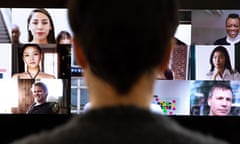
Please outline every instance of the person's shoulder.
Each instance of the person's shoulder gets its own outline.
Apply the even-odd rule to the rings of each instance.
[[[77,136],[79,136],[84,135],[85,131],[81,131],[81,124],[82,126],[81,121],[80,122],[78,116],[72,116],[67,122],[51,130],[47,131],[43,131],[36,133],[31,134],[21,138],[13,140],[11,143],[12,144],[26,144],[30,143],[41,144],[39,143],[51,144],[66,143],[71,144],[78,143],[78,140],[82,139]],[[83,143],[85,142],[83,141],[82,141]]]
[[[12,75],[12,78],[15,79],[20,79],[25,77],[25,73],[24,72],[22,73],[16,73]]]
[[[206,73],[206,76],[212,76],[214,72],[212,71],[210,71]]]
[[[212,79],[214,72],[213,71],[209,71],[209,73],[208,71],[202,80],[212,80]]]
[[[238,71],[234,70],[233,73],[234,80],[240,80],[240,73]]]
[[[175,144],[179,143],[198,144],[226,144],[228,143],[224,141],[215,137],[206,135],[200,132],[200,131],[189,129],[181,125],[174,119],[173,118],[160,115],[155,115],[155,116],[158,120],[158,124],[156,125],[155,126],[157,130],[160,133],[164,131],[167,137],[167,138],[164,137],[159,135],[160,138],[161,136],[161,142],[164,143],[171,143]],[[169,136],[173,138],[171,138],[169,140]],[[153,131],[156,132],[156,130]]]
[[[218,39],[214,42],[214,45],[229,45],[229,44],[226,40],[226,35],[225,37]]]
[[[20,74],[18,73],[16,73],[12,75],[13,80],[14,79],[18,79]]]
[[[42,72],[40,73],[39,74],[40,79],[41,78],[48,79],[56,79],[56,77],[54,75]]]

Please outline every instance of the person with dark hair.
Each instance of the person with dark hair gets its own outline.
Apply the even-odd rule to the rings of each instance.
[[[59,31],[61,32],[57,35],[56,42],[58,44],[72,44],[72,38],[71,34],[67,31],[63,30],[64,31]]]
[[[206,81],[207,80],[240,80],[240,74],[236,71],[233,70],[231,64],[230,58],[228,52],[226,48],[222,46],[217,46],[212,52],[210,56],[209,62],[210,62],[211,67],[210,72],[207,73]]]
[[[239,33],[240,29],[240,18],[238,14],[232,13],[231,14],[230,13],[226,19],[225,23],[225,27],[227,35],[223,38],[221,38],[215,41],[214,44],[215,45],[236,45],[234,44],[240,45],[240,37]]]
[[[28,37],[28,41],[32,43],[43,44],[56,43],[54,31],[54,26],[53,21],[49,13],[46,9],[40,8],[36,8],[38,9],[34,9],[30,14],[27,20]]]
[[[233,94],[231,86],[226,84],[222,84],[218,83],[213,85],[209,92],[208,100],[208,104],[210,108],[209,115],[212,116],[225,116],[229,115],[229,114],[231,110],[232,102],[233,98]]]
[[[35,82],[32,87],[32,91],[34,99],[34,103],[32,104],[27,112],[27,114],[57,114],[58,108],[56,103],[54,107],[53,104],[53,102],[47,102],[48,90],[47,85],[41,82]]]
[[[168,68],[168,70],[167,68],[164,72],[164,74],[167,80],[174,80],[174,74],[172,70]]]
[[[163,72],[158,74],[157,77],[157,79],[162,80],[174,80],[174,73],[171,69],[167,68],[167,69],[163,71]]]
[[[222,144],[227,143],[209,136],[205,136],[197,132],[192,131],[182,127],[170,118],[150,111],[150,106],[153,96],[153,89],[157,74],[161,71],[163,72],[167,67],[171,52],[172,40],[178,25],[178,12],[177,5],[175,0],[106,0],[102,1],[96,0],[70,0],[68,7],[70,24],[74,34],[74,50],[77,62],[84,70],[84,75],[89,94],[89,99],[91,103],[91,109],[80,116],[75,116],[65,124],[51,131],[45,132],[38,134],[32,135],[25,139],[17,141],[14,144],[43,143],[56,144],[63,143],[72,144],[83,143],[96,144],[100,143],[109,144],[142,144],[165,143],[178,144],[182,143],[199,144]]]
[[[47,74],[47,73],[41,71],[40,66],[40,64],[42,60],[42,54],[40,46],[37,44],[24,44],[22,48],[22,58],[24,62],[26,65],[26,71],[21,73],[17,73],[13,74],[12,78],[19,79],[55,79],[55,76],[51,74]]]

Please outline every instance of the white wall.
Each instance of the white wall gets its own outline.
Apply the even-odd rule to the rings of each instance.
[[[11,74],[12,70],[11,72],[12,64],[12,45],[10,44],[0,44],[0,50],[1,48],[0,57],[1,58],[0,65],[0,73],[4,76],[1,78],[11,78]]]
[[[174,110],[169,110],[173,112],[173,115],[189,115],[190,113],[190,81],[182,80],[156,80],[156,84],[154,88],[154,95],[158,95],[160,100],[166,101],[170,101],[174,100],[176,101],[175,104],[174,103],[176,109]]]

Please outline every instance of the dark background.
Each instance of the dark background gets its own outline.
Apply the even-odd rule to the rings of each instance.
[[[0,128],[1,134],[0,139],[0,143],[7,143],[13,140],[32,133],[37,132],[44,130],[51,129],[67,121],[72,115],[0,115]],[[232,143],[240,143],[239,135],[240,121],[240,117],[224,117],[192,116],[171,116],[181,124],[187,127],[201,132],[206,134],[221,138],[227,140]],[[179,0],[180,8],[183,9],[240,9],[240,0]],[[66,8],[66,2],[71,0],[0,0],[0,8],[32,8],[36,7],[53,8]]]

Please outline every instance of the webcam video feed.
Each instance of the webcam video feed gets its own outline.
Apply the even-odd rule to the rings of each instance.
[[[0,79],[1,91],[5,93],[0,97],[2,105],[1,103],[0,113],[9,114],[69,114],[70,110],[69,106],[70,102],[71,65],[72,45],[72,33],[67,20],[67,9],[63,8],[0,8],[0,23],[1,29],[0,46],[1,46]]]
[[[240,38],[239,31],[240,23],[239,18],[240,10],[191,10],[192,34],[191,38],[190,61],[190,80],[229,80],[240,81],[240,69],[239,50]]]

